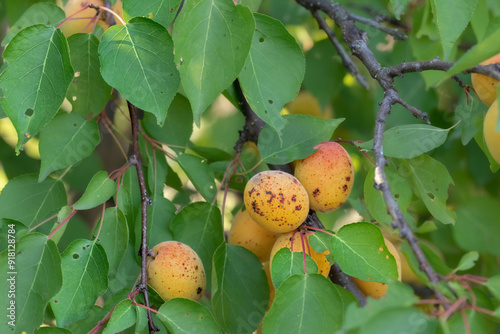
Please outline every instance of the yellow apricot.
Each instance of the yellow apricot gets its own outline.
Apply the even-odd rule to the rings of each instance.
[[[73,16],[60,27],[65,36],[68,37],[73,34],[82,32],[84,33],[88,33],[92,31],[95,25],[91,20],[97,20],[97,24],[104,26],[105,22],[98,17],[95,17],[97,12],[92,8],[88,8]],[[64,8],[65,13],[67,17],[79,10],[88,3],[98,6],[104,6],[104,0],[88,0],[84,1],[80,0],[69,0],[66,4]]]
[[[309,237],[315,233],[311,231],[306,231],[305,234],[307,237],[307,239],[301,240],[301,232],[292,232],[284,234],[278,237],[271,251],[270,259],[272,264],[272,260],[274,256],[280,249],[284,248],[288,248],[293,252],[302,252],[304,248],[302,244],[306,245],[306,254],[310,256],[314,260],[318,267],[318,273],[326,277],[328,277],[330,270],[331,264],[327,259],[325,255],[329,255],[329,251],[325,251],[321,253],[316,252],[309,244]]]
[[[247,182],[244,192],[244,202],[249,215],[259,224],[270,231],[278,233],[285,233],[290,232],[298,228],[307,217],[309,210],[309,199],[306,191],[300,183],[293,175],[279,171],[264,171],[255,175]]]
[[[483,127],[485,141],[489,151],[492,156],[496,162],[500,163],[500,131],[496,132],[495,130],[498,119],[498,98],[491,105],[485,116]]]
[[[113,11],[122,18],[124,17],[123,12],[123,7],[122,0],[117,0],[114,6],[113,7]],[[117,25],[122,25],[121,21],[115,18],[115,21]]]
[[[242,246],[253,252],[259,259],[262,262],[268,261],[272,247],[278,236],[278,234],[270,231],[257,224],[250,216],[247,209],[246,211],[239,211],[233,219],[231,227],[228,236],[228,243],[236,245]]]
[[[481,74],[473,73],[471,75],[471,79],[473,87],[477,95],[482,102],[489,106],[492,104],[497,97],[497,90],[498,80],[492,78]],[[487,65],[495,63],[500,63],[500,54],[498,54],[480,63],[482,65]]]
[[[384,296],[388,288],[388,285],[384,283],[363,280],[353,277],[355,282],[363,293],[368,297],[372,297],[373,298],[378,299]],[[393,244],[388,240],[384,238],[385,245],[389,251],[394,257],[396,261],[398,273],[398,280],[401,281],[401,272],[402,274],[401,265],[401,259],[397,250]]]
[[[152,254],[148,256],[147,264],[148,284],[155,289],[164,300],[168,300],[174,298],[185,298],[197,301],[200,300],[206,287],[206,277],[202,261],[194,250],[187,245],[177,241],[165,241],[153,247]]]
[[[302,114],[311,115],[320,118],[332,118],[326,116],[328,115],[323,114],[321,107],[318,100],[308,91],[301,91],[294,100],[290,102],[285,106],[290,114]],[[327,114],[331,115],[331,110],[329,109]]]
[[[340,207],[347,199],[351,191],[354,180],[354,170],[351,158],[345,149],[339,144],[335,142],[323,142],[314,147],[317,151],[305,159],[296,161],[294,174],[306,189],[309,196],[311,209],[320,212],[330,212]]]

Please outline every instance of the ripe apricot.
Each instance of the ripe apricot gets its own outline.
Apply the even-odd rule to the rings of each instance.
[[[174,298],[185,298],[197,301],[200,300],[206,287],[206,277],[202,261],[195,251],[187,245],[176,241],[165,241],[153,247],[152,254],[148,256],[147,264],[148,284],[155,289],[164,300],[168,300]]]
[[[496,132],[495,130],[498,119],[498,98],[491,105],[485,117],[483,127],[485,141],[489,151],[493,158],[500,164],[500,131]]]
[[[279,171],[264,171],[255,175],[247,182],[244,192],[244,202],[249,215],[260,225],[270,231],[278,233],[285,233],[290,232],[298,228],[307,217],[309,210],[309,201],[306,190],[293,175]]]
[[[289,232],[278,237],[271,251],[270,259],[272,265],[272,260],[274,256],[280,249],[284,248],[288,248],[293,252],[302,252],[304,248],[303,247],[300,232]],[[304,231],[306,237],[307,235],[307,240],[303,240],[306,247],[306,254],[310,256],[314,260],[318,267],[318,273],[324,275],[322,276],[328,277],[330,270],[331,264],[327,259],[325,255],[329,254],[329,252],[325,251],[321,253],[316,252],[309,244],[309,237],[315,232],[309,231]]]
[[[368,297],[372,297],[373,298],[378,299],[385,295],[388,288],[388,284],[378,282],[362,280],[358,278],[353,277],[355,282],[363,293]],[[401,265],[401,260],[398,252],[394,245],[388,240],[384,238],[385,245],[389,251],[394,257],[396,261],[398,273],[398,280],[401,281],[401,272],[402,274]]]
[[[257,224],[250,216],[247,209],[244,211],[239,211],[233,219],[228,238],[228,243],[236,245],[242,246],[253,252],[259,259],[262,262],[268,261],[271,250],[279,234],[270,231]]]
[[[68,37],[73,34],[82,32],[87,33],[91,32],[95,26],[94,21],[91,23],[92,17],[94,20],[98,20],[97,24],[104,25],[104,21],[100,20],[100,18],[96,18],[96,9],[88,8],[73,16],[66,22],[62,24],[61,29],[65,36]],[[104,0],[88,0],[84,1],[80,0],[69,0],[64,7],[64,10],[67,17],[79,10],[86,4],[92,4],[96,6],[104,6]]]
[[[306,189],[309,196],[311,209],[320,212],[330,212],[340,207],[347,199],[351,191],[354,180],[354,170],[351,158],[345,149],[339,144],[335,142],[323,142],[314,147],[317,151],[308,157],[302,160],[298,160],[295,166],[294,174]]]
[[[492,104],[497,97],[497,90],[498,80],[492,78],[481,74],[473,73],[472,72],[471,77],[473,87],[477,95],[482,102],[489,106]],[[487,65],[495,63],[500,63],[500,54],[498,54],[480,63],[482,65]]]

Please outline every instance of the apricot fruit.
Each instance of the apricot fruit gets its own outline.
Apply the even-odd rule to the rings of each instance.
[[[354,180],[354,170],[351,158],[345,149],[339,144],[335,142],[322,142],[314,147],[317,151],[303,160],[298,160],[295,165],[294,175],[302,184],[305,188],[309,197],[311,209],[320,212],[330,212],[340,207],[347,199],[351,191]]]
[[[177,241],[165,241],[153,247],[147,261],[148,284],[155,289],[162,298],[166,301],[173,298],[185,298],[197,301],[201,299],[206,288],[206,276],[202,261],[198,255],[192,248],[187,245]]]
[[[309,210],[309,200],[306,190],[301,184],[293,175],[279,171],[264,171],[253,176],[246,184],[244,192],[244,203],[251,218],[267,230],[277,233],[285,233],[290,232],[298,228],[307,217]]]
[[[500,165],[500,131],[495,131],[496,126],[498,119],[498,98],[491,105],[485,116],[483,127],[484,136],[486,144],[490,153],[497,163],[498,162]]]
[[[278,237],[271,251],[270,260],[272,265],[272,260],[274,256],[280,249],[284,248],[288,248],[293,252],[303,252],[303,247],[301,237],[301,232],[288,232],[290,233],[283,234]],[[329,255],[329,251],[325,251],[321,253],[316,252],[309,244],[309,237],[315,233],[315,232],[309,231],[303,232],[308,239],[303,241],[306,248],[306,254],[310,256],[314,260],[318,267],[318,273],[326,277],[328,277],[330,270],[331,265],[324,254]]]
[[[270,231],[262,227],[251,218],[247,210],[244,211],[239,211],[233,219],[231,227],[228,236],[228,243],[244,247],[251,251],[258,257],[261,262],[265,262],[269,260],[271,250],[279,234]]]
[[[473,87],[477,95],[482,102],[489,106],[492,104],[497,97],[497,90],[498,80],[492,78],[481,74],[473,73],[471,75],[471,79]],[[487,65],[496,63],[500,63],[500,54],[498,54],[480,63],[480,65]]]
[[[388,285],[384,283],[371,281],[362,280],[358,278],[353,277],[353,279],[362,292],[368,297],[373,297],[371,298],[379,299],[385,295],[388,288]],[[388,240],[384,238],[385,245],[389,251],[395,258],[398,272],[398,280],[401,281],[401,272],[402,274],[401,265],[401,259],[397,250],[393,244]]]

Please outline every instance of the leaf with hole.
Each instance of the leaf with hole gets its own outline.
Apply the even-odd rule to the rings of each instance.
[[[265,122],[279,133],[285,124],[280,112],[284,105],[294,99],[299,91],[305,71],[305,60],[301,50],[294,38],[286,29],[281,22],[265,15],[254,13],[256,27],[250,50],[244,66],[238,77],[245,97],[253,111]]]
[[[400,166],[400,174],[406,175],[413,181],[416,186],[419,196],[423,201],[429,211],[436,219],[445,224],[454,224],[456,213],[447,208],[446,203],[448,196],[448,188],[450,184],[454,184],[452,179],[447,169],[443,164],[427,155],[423,155],[419,157],[409,160],[403,160]]]
[[[108,263],[105,251],[101,245],[89,240],[77,239],[70,244],[61,256],[63,284],[61,289],[55,297],[50,302],[57,324],[62,327],[85,317],[87,313],[91,310],[98,296],[104,293],[108,286]]]
[[[74,74],[70,61],[68,43],[60,30],[44,25],[34,25],[20,31],[11,41],[3,52],[3,56],[8,64],[7,68],[0,74],[0,88],[3,92],[0,102],[5,113],[11,120],[17,132],[18,140],[16,148],[17,153],[25,141],[38,133],[52,118],[57,112],[65,97],[66,92]]]
[[[106,105],[107,101],[111,98],[111,88],[104,80],[101,75],[100,68],[101,66],[98,51],[99,40],[92,34],[73,34],[68,38],[68,42],[70,50],[70,59],[75,72],[75,75],[69,86],[66,96],[72,105],[72,113],[76,113],[87,119],[89,115],[98,116]]]

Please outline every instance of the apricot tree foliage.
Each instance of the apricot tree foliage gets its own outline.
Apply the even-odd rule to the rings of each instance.
[[[81,3],[66,13],[62,7],[69,1],[0,1],[2,27],[2,65],[0,69],[0,182],[3,187],[0,194],[0,301],[3,316],[2,333],[170,332],[175,333],[372,333],[493,333],[499,330],[500,308],[499,235],[500,166],[490,153],[483,135],[483,124],[487,109],[471,88],[470,72],[500,80],[499,64],[476,65],[500,52],[500,3],[490,0],[363,0],[334,2],[327,0],[230,0],[104,1],[102,7]],[[271,169],[291,173],[298,160],[308,158],[319,143],[337,140],[352,157],[355,181],[346,203],[332,213],[310,212],[300,228],[302,247],[323,254],[331,266],[328,278],[319,274],[310,254],[279,250],[271,260],[272,270],[267,275],[259,258],[246,248],[225,242],[230,220],[242,208],[245,185],[254,174]],[[165,301],[147,283],[146,261],[153,246],[168,240],[183,242],[198,254],[206,271],[207,287],[200,301],[175,298]],[[387,293],[380,299],[365,298],[352,277],[387,284]],[[402,260],[402,283],[395,262],[383,239],[391,238]],[[487,133],[498,133],[500,118],[492,116]],[[80,34],[65,28],[83,20]]]

